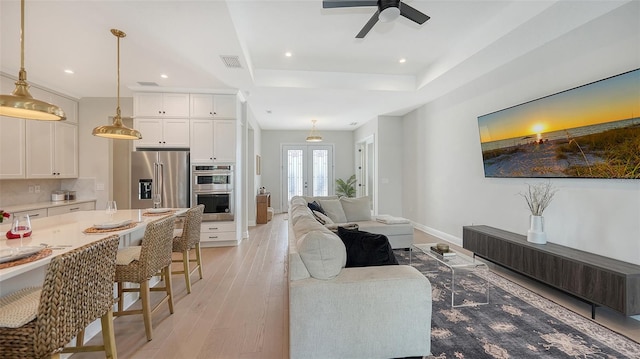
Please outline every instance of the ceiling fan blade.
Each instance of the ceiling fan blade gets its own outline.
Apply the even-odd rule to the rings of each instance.
[[[323,8],[331,8],[352,7],[376,6],[377,6],[377,1],[373,0],[323,0]]]
[[[378,21],[379,14],[379,10],[377,10],[361,30],[356,36],[356,38],[364,38],[367,34],[373,27]]]
[[[400,9],[400,14],[406,18],[415,22],[419,24],[422,24],[431,18],[427,15],[406,4],[401,2],[399,7]]]

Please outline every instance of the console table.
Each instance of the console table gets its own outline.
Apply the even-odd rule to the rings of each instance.
[[[270,193],[268,192],[262,194],[258,194],[256,198],[257,206],[257,211],[256,224],[265,224],[269,221],[268,214],[268,209],[270,206]]]
[[[640,266],[633,264],[551,243],[543,244],[528,243],[525,236],[491,227],[490,226],[463,226],[463,247],[478,256],[566,292],[592,305],[592,318],[595,318],[596,306],[607,306],[628,316],[640,314]]]

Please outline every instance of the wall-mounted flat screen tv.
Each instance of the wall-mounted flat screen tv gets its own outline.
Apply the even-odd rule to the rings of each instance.
[[[640,68],[631,71],[478,117],[485,177],[534,177],[615,178],[640,179]]]

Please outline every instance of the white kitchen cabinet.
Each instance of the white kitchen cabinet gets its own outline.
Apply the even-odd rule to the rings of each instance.
[[[11,215],[11,220],[13,220],[13,218],[18,217],[25,215],[29,215],[31,221],[33,219],[47,217],[48,213],[46,208],[41,208],[43,209],[36,209],[28,210],[17,212],[12,212]]]
[[[214,162],[235,162],[236,146],[236,120],[214,120],[214,137],[213,144]]]
[[[208,162],[212,161],[214,156],[213,151],[213,127],[214,121],[212,120],[205,120],[191,119],[190,124],[190,129],[191,133],[190,140],[190,160],[192,163],[203,162]]]
[[[233,244],[234,241],[237,246],[235,222],[231,221],[232,222],[201,222],[201,234],[200,239],[203,246],[219,246]]]
[[[153,118],[155,119],[134,118],[134,128],[141,132],[142,139],[133,141],[136,148],[189,148],[190,144],[189,135],[190,124],[188,119],[181,119],[177,118],[165,119]]]
[[[0,155],[2,158],[0,161],[0,179],[18,179],[25,178],[25,171],[26,167],[25,162],[25,120],[19,118],[15,118],[0,116]]]
[[[224,163],[235,162],[235,148],[236,144],[235,135],[236,120],[207,120],[191,119],[191,137],[190,154],[191,162],[195,163],[200,162],[215,162]]]
[[[78,127],[73,124],[69,124],[62,122],[38,121],[26,121],[26,178],[78,178]]]
[[[95,210],[95,202],[82,202],[84,203],[79,203],[67,205],[63,205],[51,207],[47,209],[47,216],[51,216],[80,211],[88,211]]]
[[[190,97],[188,93],[135,93],[134,96],[133,112],[135,117],[162,117],[166,118],[171,117],[184,118],[189,117]]]
[[[191,118],[228,119],[236,119],[236,96],[234,95],[195,94],[190,94],[190,114]]]

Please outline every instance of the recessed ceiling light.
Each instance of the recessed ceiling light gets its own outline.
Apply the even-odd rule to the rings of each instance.
[[[70,69],[65,69],[64,72],[68,74],[74,74],[74,71]]]
[[[406,59],[404,58],[400,58],[399,61],[399,63],[405,63],[406,61]]]
[[[292,57],[292,53],[290,52],[285,52],[285,56],[288,57]]]
[[[165,74],[161,74],[160,77],[164,79],[167,79],[168,77],[169,76]]]

